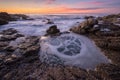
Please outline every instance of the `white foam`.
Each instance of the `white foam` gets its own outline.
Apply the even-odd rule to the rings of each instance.
[[[58,57],[58,59],[59,57],[62,62],[63,60],[63,64],[66,65],[78,66],[82,68],[89,69],[87,68],[92,69],[94,69],[97,64],[103,63],[107,63],[109,62],[108,60],[96,46],[91,40],[83,36],[72,33],[68,34],[64,34],[60,36],[57,37],[58,40],[59,38],[60,43],[58,46],[58,44],[54,46],[55,45],[51,45],[51,43],[49,41],[53,39],[56,39],[56,38],[47,37],[46,39],[42,40],[41,41],[40,46],[41,44],[41,49],[40,56],[43,56],[39,58],[42,59],[43,62],[45,59],[46,58],[48,59],[48,64],[50,59],[51,60],[52,58],[53,57],[49,58],[51,59],[47,58],[49,55],[54,55]],[[80,51],[81,52],[73,55],[68,55],[62,53],[64,52],[60,52],[56,49],[58,48],[62,45],[65,46],[66,49],[66,46],[70,45],[71,42],[75,43],[76,38],[77,40],[78,38],[81,43],[81,45],[79,45],[81,47]],[[65,36],[74,37],[74,39],[72,40],[67,41],[69,40],[62,41],[60,38],[61,38]],[[44,56],[48,56],[46,57],[44,57]],[[77,45],[79,44],[75,44]]]

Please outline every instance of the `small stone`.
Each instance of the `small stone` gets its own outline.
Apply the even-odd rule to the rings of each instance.
[[[66,47],[62,46],[56,49],[60,52],[62,52],[66,49],[64,48]]]
[[[70,51],[65,51],[64,54],[67,55],[72,56],[74,54]]]

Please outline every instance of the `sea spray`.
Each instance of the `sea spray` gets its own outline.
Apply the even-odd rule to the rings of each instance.
[[[49,37],[51,36],[45,37],[41,37],[41,41],[40,46],[41,46],[40,55],[40,60],[51,65],[68,65],[75,66],[87,69],[94,69],[96,65],[100,64],[101,63],[106,63],[110,62],[108,60],[96,46],[91,40],[83,36],[72,33],[65,33],[67,34],[63,34],[59,36]]]

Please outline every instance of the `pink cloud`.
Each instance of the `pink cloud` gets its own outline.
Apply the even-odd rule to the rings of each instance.
[[[48,4],[52,4],[57,0],[45,0],[45,3]]]
[[[79,5],[103,5],[105,3],[101,1],[88,1],[86,2],[81,2],[77,4]]]
[[[100,5],[104,4],[104,2],[98,1],[94,1],[92,2],[89,3],[92,4]]]

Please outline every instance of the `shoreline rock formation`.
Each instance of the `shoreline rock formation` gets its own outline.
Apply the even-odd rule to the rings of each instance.
[[[9,23],[11,21],[24,20],[34,20],[28,16],[27,16],[23,14],[9,14],[5,12],[0,12],[0,25],[4,25]]]
[[[52,27],[51,25],[47,31],[46,30],[46,35],[56,35],[60,33],[60,30],[56,28],[58,27],[56,25],[52,25]]]
[[[97,20],[93,18],[90,18],[86,20],[85,21],[81,23],[80,22],[78,26],[74,27],[71,28],[70,31],[81,34],[86,34],[96,31],[98,29],[93,28],[95,27],[93,26],[98,24],[98,21]]]
[[[99,30],[94,33],[91,30],[91,34],[90,31],[89,34],[85,32],[84,35],[88,37],[93,40],[98,47],[104,52],[104,56],[105,55],[110,59],[112,63],[110,64],[101,64],[97,65],[95,70],[87,70],[76,67],[70,66],[64,66],[60,65],[56,66],[51,66],[47,64],[40,61],[38,52],[39,54],[40,45],[38,45],[38,44],[40,40],[40,36],[32,36],[26,37],[25,35],[21,34],[17,31],[14,29],[10,29],[0,32],[0,79],[3,80],[46,80],[89,80],[119,80],[120,78],[120,53],[119,55],[120,49],[119,51],[120,45],[120,27],[116,25],[110,23],[110,24],[103,23],[101,24],[100,25],[98,20],[99,27],[96,26]],[[92,28],[90,26],[90,30],[94,28],[92,25]],[[89,26],[87,29],[88,29],[89,32]],[[110,30],[106,30],[106,28],[108,29]]]

